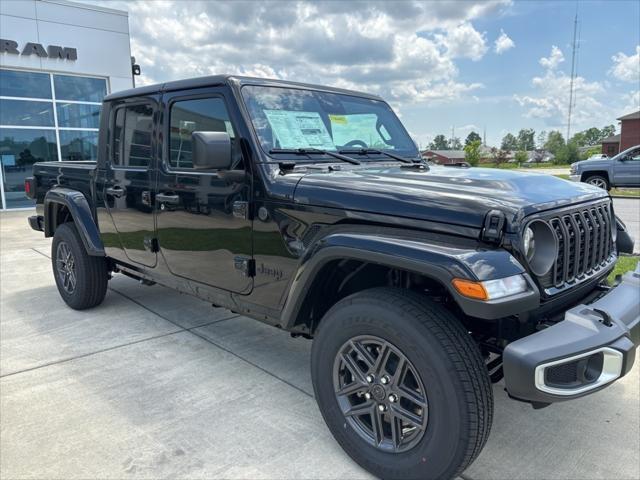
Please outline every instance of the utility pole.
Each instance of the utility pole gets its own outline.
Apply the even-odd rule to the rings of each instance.
[[[576,59],[577,47],[576,40],[578,25],[578,3],[576,3],[576,12],[574,20],[574,27],[572,47],[572,63],[571,70],[569,103],[568,112],[566,141],[568,142],[570,138],[571,128],[571,122],[572,112],[574,104],[574,83],[576,75]]]
[[[483,128],[483,146],[487,147],[486,146],[486,124]]]

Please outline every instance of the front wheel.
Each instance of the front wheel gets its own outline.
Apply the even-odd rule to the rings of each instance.
[[[311,363],[314,391],[322,414],[333,435],[346,452],[365,469],[380,478],[417,479],[453,478],[462,472],[477,457],[487,440],[492,422],[493,404],[491,385],[485,365],[478,348],[460,322],[446,309],[413,292],[387,288],[378,288],[355,294],[340,301],[324,316],[313,343]]]
[[[88,255],[77,230],[73,223],[64,223],[56,229],[52,244],[52,264],[54,276],[59,293],[67,305],[76,310],[91,308],[100,304],[103,300],[107,291],[108,275],[107,263],[104,257],[97,257]]]
[[[608,191],[610,187],[608,180],[604,177],[599,175],[592,175],[585,180],[585,182],[589,184]]]

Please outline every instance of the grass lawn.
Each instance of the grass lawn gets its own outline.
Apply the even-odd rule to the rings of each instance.
[[[626,272],[634,270],[640,259],[640,256],[621,256],[618,260],[614,269],[609,276],[608,279],[609,284],[613,284],[617,275],[622,274]]]
[[[507,162],[503,163],[499,166],[494,162],[490,162],[486,163],[479,163],[477,167],[492,168],[510,169],[523,168],[538,169],[551,168],[557,168],[568,167],[568,165],[556,165],[552,163],[532,163],[528,164],[508,163]]]

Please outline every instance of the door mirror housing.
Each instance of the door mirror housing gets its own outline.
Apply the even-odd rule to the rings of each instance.
[[[228,132],[197,131],[192,133],[192,158],[193,168],[197,170],[225,170],[230,168],[232,163],[231,140]]]

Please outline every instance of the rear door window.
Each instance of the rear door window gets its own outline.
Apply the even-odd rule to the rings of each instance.
[[[151,162],[152,153],[153,109],[149,104],[140,104],[122,107],[117,109],[115,115],[113,132],[113,146],[112,165],[118,167],[125,167],[148,168]]]

